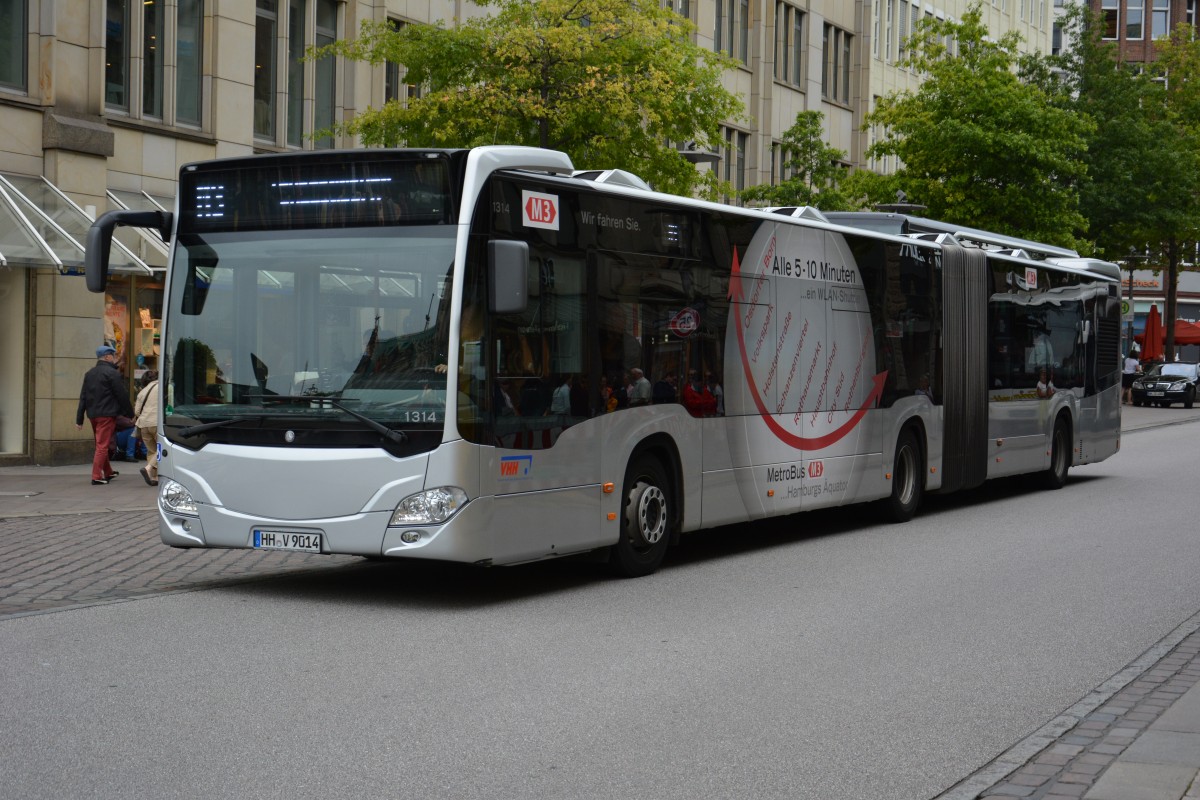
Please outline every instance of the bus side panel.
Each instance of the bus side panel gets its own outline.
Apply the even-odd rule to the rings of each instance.
[[[754,518],[877,496],[879,489],[862,469],[873,461],[856,457],[880,453],[879,429],[869,421],[883,379],[877,379],[873,327],[859,267],[842,237],[803,226],[782,224],[759,228],[739,264],[739,277],[730,294],[753,302],[731,302],[725,345],[728,362],[738,367],[726,370],[726,406],[729,413],[742,419],[729,421],[730,461],[747,515]],[[710,480],[715,488],[729,485],[725,475]],[[826,480],[826,463],[833,464],[837,480]]]
[[[515,563],[594,549],[615,543],[615,533],[602,529],[600,521],[601,491],[597,485],[569,487],[561,489],[500,495],[492,499],[492,518],[488,527],[492,534],[493,561],[497,564]]]

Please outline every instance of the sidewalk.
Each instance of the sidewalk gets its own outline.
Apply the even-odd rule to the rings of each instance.
[[[155,509],[158,488],[147,485],[138,471],[146,462],[114,462],[112,467],[120,473],[118,478],[106,485],[91,486],[91,464],[54,467],[29,466],[0,468],[0,519],[123,511],[146,511]]]
[[[335,568],[358,559],[291,553],[260,553],[255,551],[177,550],[158,546],[155,507],[158,489],[147,486],[137,471],[145,462],[117,462],[120,478],[105,486],[90,485],[90,465],[0,468],[0,553],[22,538],[37,540],[40,550],[26,554],[29,567],[9,560],[15,572],[6,590],[12,592],[10,608],[0,607],[10,613],[28,613],[143,595],[302,570]],[[1200,616],[1199,612],[1116,675],[997,758],[939,796],[938,800],[1200,800]],[[35,584],[43,586],[62,565],[63,553],[72,551],[54,537],[90,535],[114,527],[108,552],[115,563],[87,576],[76,574],[73,582],[37,595]],[[1122,425],[1124,434],[1147,428],[1188,423],[1200,420],[1200,410],[1124,407]],[[119,518],[95,516],[125,511]]]

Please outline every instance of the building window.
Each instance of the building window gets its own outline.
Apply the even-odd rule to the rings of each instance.
[[[254,107],[254,134],[258,137],[274,139],[275,97],[275,46],[277,38],[278,10],[276,0],[257,0],[255,42]]]
[[[27,2],[2,2],[0,6],[0,87],[24,91],[27,87],[27,47],[28,39]]]
[[[1153,0],[1152,11],[1152,36],[1156,39],[1168,35],[1170,31],[1170,0]]]
[[[1126,40],[1139,40],[1143,39],[1144,20],[1144,4],[1145,0],[1126,0],[1126,19],[1125,36]]]
[[[683,17],[689,19],[691,18],[691,4],[690,0],[661,0],[661,7],[671,10]]]
[[[384,102],[395,100],[402,105],[407,105],[408,100],[420,98],[422,94],[422,88],[418,85],[406,83],[405,79],[407,72],[406,68],[397,62],[385,62],[385,77]],[[389,19],[388,24],[395,31],[401,30],[407,23],[399,20]]]
[[[200,128],[202,122],[201,107],[201,96],[203,60],[201,51],[203,24],[203,0],[178,0],[176,33],[175,106],[175,122]]]
[[[746,188],[746,153],[749,135],[745,133],[728,128],[723,130],[724,142],[724,151],[723,155],[724,169],[723,177],[737,192]]]
[[[1059,55],[1062,50],[1062,42],[1063,34],[1062,25],[1059,23],[1054,23],[1052,31],[1052,55]]]
[[[143,4],[142,47],[142,113],[145,117],[161,119],[163,115],[163,50],[165,46],[163,0],[149,0]]]
[[[715,6],[716,14],[714,33],[714,46],[716,50],[725,52],[744,63],[749,63],[748,47],[749,43],[749,0],[716,0]]]
[[[254,110],[254,134],[257,139],[271,144],[320,149],[334,146],[332,137],[312,138],[313,132],[331,129],[336,119],[336,59],[328,56],[311,62],[304,59],[309,46],[321,47],[331,44],[337,39],[339,0],[287,0],[286,4],[278,0],[257,0],[255,51]],[[286,34],[281,40],[278,32],[282,29]]]
[[[336,94],[336,63],[334,58],[326,57],[315,62],[316,90],[314,114],[314,130],[330,130],[335,122]],[[316,0],[317,4],[316,14],[315,43],[317,47],[332,45],[337,37],[337,4],[335,0]],[[332,137],[325,136],[315,142],[315,148],[330,148],[334,145]]]
[[[893,57],[892,35],[893,33],[893,22],[895,15],[895,0],[887,0],[887,7],[885,23],[886,32],[885,43],[885,52],[884,56],[885,60],[890,62]]]
[[[105,0],[105,103],[107,108],[135,118],[199,127],[201,123],[201,53],[203,22],[203,0]]]
[[[826,23],[823,34],[822,82],[822,95],[825,99],[847,104],[850,102],[850,76],[852,36],[847,32],[835,26]]]
[[[289,0],[288,6],[287,77],[287,127],[286,140],[288,145],[299,147],[303,144],[303,125],[305,77],[304,48],[305,41],[304,30],[306,15],[306,0]],[[269,131],[270,138],[274,138],[274,130]]]
[[[1103,39],[1110,40],[1114,40],[1118,38],[1118,28],[1119,0],[1102,0],[1101,5],[1101,12],[1103,31]]]
[[[129,0],[107,0],[105,26],[106,42],[105,103],[111,109],[129,111],[129,56],[128,33],[130,17]]]
[[[802,85],[803,47],[803,28],[804,14],[801,10],[783,2],[776,2],[775,79],[796,85]]]

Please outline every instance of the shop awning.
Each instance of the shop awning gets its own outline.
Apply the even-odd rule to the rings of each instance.
[[[118,227],[115,232],[115,237],[153,269],[165,270],[170,250],[155,230],[138,227]],[[141,192],[115,189],[109,189],[107,193],[113,207],[136,211],[172,211],[174,203],[172,199]]]
[[[43,177],[0,173],[0,266],[53,267],[65,274],[82,274],[86,236],[93,219],[56,187]],[[121,242],[116,241],[110,255],[110,271],[121,273],[155,274],[150,266]]]

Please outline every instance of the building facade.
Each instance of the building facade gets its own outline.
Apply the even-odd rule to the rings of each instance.
[[[0,464],[64,464],[90,461],[91,437],[73,426],[81,379],[102,340],[117,346],[130,387],[159,361],[158,336],[167,248],[152,232],[123,229],[113,255],[114,277],[105,296],[90,295],[81,274],[84,238],[91,219],[110,208],[173,209],[178,167],[195,160],[304,149],[354,147],[355,140],[312,135],[367,108],[420,90],[405,84],[400,67],[300,58],[307,47],[354,35],[363,20],[390,21],[397,25],[461,21],[488,11],[464,0],[9,0],[0,4],[0,334]],[[698,169],[717,169],[737,188],[780,180],[780,139],[800,111],[822,111],[828,143],[846,153],[846,165],[887,170],[895,165],[866,163],[871,134],[862,125],[878,97],[917,86],[920,77],[899,66],[905,38],[921,18],[958,18],[970,5],[965,0],[675,0],[673,7],[696,23],[699,44],[730,53],[739,63],[724,80],[744,101],[749,121],[724,127],[722,151],[698,158]],[[1050,0],[983,0],[985,20],[995,35],[1016,28],[1030,50],[1048,50],[1051,38]]]

